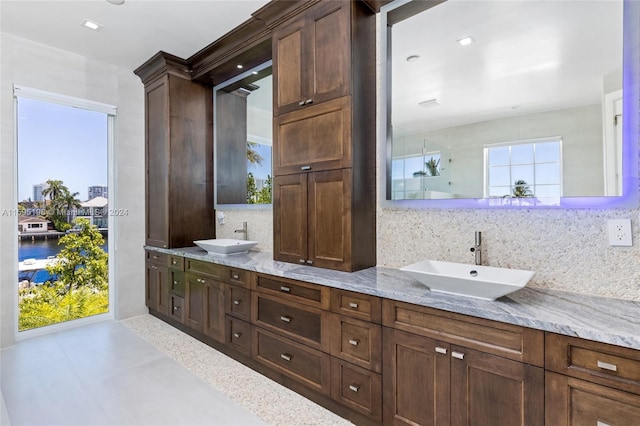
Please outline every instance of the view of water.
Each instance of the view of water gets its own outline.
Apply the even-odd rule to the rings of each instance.
[[[58,245],[59,239],[51,239],[49,240],[19,241],[18,246],[19,261],[32,258],[37,259],[45,259],[50,256],[56,256],[61,250],[63,246]],[[105,242],[102,248],[108,253],[108,238],[104,236]]]

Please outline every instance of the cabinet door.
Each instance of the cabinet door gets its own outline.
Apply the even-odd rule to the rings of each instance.
[[[163,266],[147,261],[145,268],[145,292],[146,304],[148,308],[159,312],[166,315],[169,310],[169,302],[168,298],[169,294],[168,269],[167,267]]]
[[[306,171],[316,171],[351,167],[352,138],[351,125],[352,116],[351,109],[351,97],[347,96],[301,110],[278,116],[274,120],[273,164],[275,177],[286,174],[295,174]]]
[[[224,285],[222,282],[210,279],[205,280],[203,299],[204,299],[204,334],[212,338],[221,342],[225,342],[225,308]]]
[[[187,273],[185,281],[186,285],[185,294],[186,309],[185,314],[185,324],[194,330],[202,332],[203,330],[204,306],[204,291],[206,280],[200,276],[195,274]]]
[[[544,425],[544,372],[542,368],[464,348],[451,346],[451,425],[485,424],[495,426],[529,426]]]
[[[546,424],[557,426],[580,426],[584,425],[603,426],[638,426],[640,419],[640,395],[620,391],[603,386],[551,372],[546,372]]]
[[[307,258],[307,176],[303,174],[284,176],[277,176],[273,179],[274,247],[274,259],[286,262],[297,263],[304,263]]]
[[[309,211],[308,222],[309,241],[308,246],[308,257],[314,266],[340,270],[350,271],[351,263],[351,169],[343,169],[324,172],[310,173],[308,185],[308,207]]]
[[[304,59],[303,65],[308,74],[305,79],[307,86],[305,103],[308,104],[310,99],[315,104],[348,95],[350,88],[351,50],[350,1],[338,1],[322,2],[307,12],[306,30],[308,31],[308,44],[304,51],[307,55]]]
[[[145,88],[146,120],[146,142],[145,146],[146,156],[146,244],[151,246],[168,248],[169,234],[168,217],[169,192],[169,79],[166,75]]]
[[[272,40],[273,70],[274,94],[273,92],[274,116],[304,106],[303,74],[304,70],[302,59],[304,49],[303,45],[305,20],[302,16],[286,26],[281,27],[274,31]]]
[[[383,406],[384,423],[388,425],[450,425],[450,371],[449,346],[428,338],[384,327],[383,382]]]

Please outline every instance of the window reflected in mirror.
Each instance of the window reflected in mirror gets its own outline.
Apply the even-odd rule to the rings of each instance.
[[[606,196],[622,195],[622,119],[623,1],[473,1],[448,0],[441,3],[413,1],[387,13],[389,61],[389,121],[391,141],[386,199],[496,198],[546,198]]]
[[[271,204],[272,180],[272,65],[268,63],[248,71],[229,81],[214,87],[216,182],[216,204],[232,205]]]

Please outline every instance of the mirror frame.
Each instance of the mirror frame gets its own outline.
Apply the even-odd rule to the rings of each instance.
[[[390,200],[390,181],[392,142],[389,108],[391,101],[390,90],[391,76],[390,53],[391,27],[388,22],[400,21],[442,3],[442,0],[427,1],[421,0],[396,0],[381,7],[379,15],[378,42],[378,69],[380,80],[378,95],[378,152],[380,164],[379,182],[379,203],[382,208],[404,208],[425,209],[429,208],[448,209],[491,208],[524,209],[537,208],[638,209],[639,182],[638,177],[638,151],[640,128],[640,34],[640,2],[632,0],[623,0],[623,109],[625,116],[623,123],[623,173],[622,180],[623,194],[618,196],[564,197],[548,199],[539,198],[522,203],[524,199],[512,198]]]
[[[218,157],[217,153],[218,145],[216,140],[217,119],[216,91],[221,89],[245,78],[251,75],[255,71],[260,71],[272,66],[272,60],[269,60],[263,63],[214,86],[212,91],[213,97],[212,101],[213,105],[213,135],[214,171],[213,175],[214,187],[214,207],[216,210],[224,208],[224,209],[243,210],[271,210],[273,204],[219,204],[217,198],[218,179],[217,172],[218,168],[217,165]]]

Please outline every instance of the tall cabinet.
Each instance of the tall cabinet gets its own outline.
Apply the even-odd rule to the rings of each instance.
[[[272,41],[274,82],[273,202],[274,214],[274,259],[283,261],[346,271],[353,271],[376,265],[375,212],[375,14],[360,2],[340,0],[317,3],[274,30]]]
[[[145,143],[146,189],[145,194],[146,216],[146,245],[164,248],[192,246],[195,239],[215,238],[214,207],[213,203],[212,88],[192,81],[187,65],[182,59],[160,52],[135,71],[145,85],[146,138]]]

